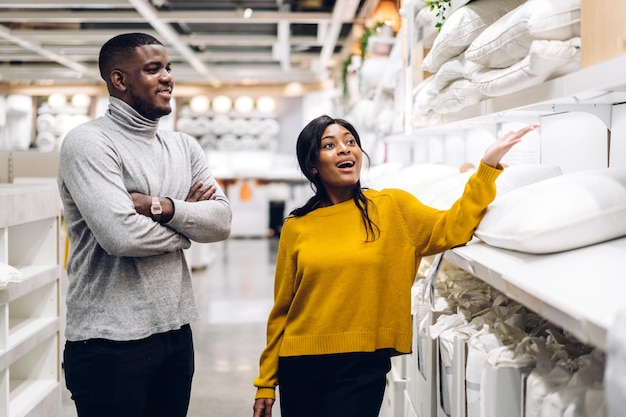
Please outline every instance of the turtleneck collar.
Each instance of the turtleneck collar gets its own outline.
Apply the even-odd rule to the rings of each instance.
[[[111,96],[109,98],[109,105],[106,115],[117,124],[134,133],[143,137],[152,138],[156,136],[159,122],[154,120],[147,119],[125,102],[115,97]]]

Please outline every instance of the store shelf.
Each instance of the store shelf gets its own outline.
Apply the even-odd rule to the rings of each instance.
[[[445,258],[486,282],[518,302],[555,324],[570,332],[581,341],[604,349],[606,334],[619,310],[623,307],[623,293],[626,287],[619,273],[626,265],[626,238],[622,238],[578,249],[552,254],[536,255],[495,248],[475,240],[464,246],[446,252]]]
[[[606,62],[589,67],[514,93],[481,101],[477,105],[466,108],[458,112],[442,116],[441,125],[456,123],[464,123],[489,120],[497,121],[523,117],[535,114],[545,114],[576,110],[595,112],[601,115],[604,111],[603,106],[607,106],[607,111],[610,115],[609,105],[626,102],[626,83],[623,78],[615,75],[626,73],[626,55]]]
[[[59,263],[59,236],[61,205],[56,184],[51,179],[21,179],[12,184],[0,184],[0,261],[18,269],[21,274],[18,282],[5,282],[0,288],[0,417],[45,416],[60,416],[61,411],[60,384],[60,304],[59,294],[61,270]]]

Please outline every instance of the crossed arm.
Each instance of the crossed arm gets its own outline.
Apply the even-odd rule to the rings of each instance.
[[[185,201],[190,202],[194,202],[210,200],[215,200],[217,187],[213,184],[205,184],[200,180],[193,185],[189,191]],[[152,201],[152,197],[151,196],[136,192],[132,192],[131,195],[135,209],[139,215],[140,214],[152,218],[150,209]],[[166,197],[159,197],[160,202],[163,210],[160,220],[161,223],[166,223],[172,219],[175,208],[172,200]]]

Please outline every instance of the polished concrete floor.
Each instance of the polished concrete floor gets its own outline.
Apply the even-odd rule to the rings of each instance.
[[[214,254],[207,267],[195,270],[193,276],[196,298],[203,319],[192,324],[196,356],[196,368],[188,417],[241,417],[252,416],[252,407],[255,390],[252,384],[258,370],[258,358],[265,344],[265,322],[272,304],[274,265],[278,240],[273,238],[245,239],[231,239],[211,246],[208,251]],[[68,391],[63,389],[63,417],[76,417],[76,412]],[[197,257],[199,266],[211,256],[204,251]],[[274,408],[274,417],[280,417],[279,408],[277,404]]]

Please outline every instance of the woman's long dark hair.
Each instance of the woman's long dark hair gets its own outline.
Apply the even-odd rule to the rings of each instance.
[[[344,119],[336,119],[324,115],[314,119],[306,125],[297,138],[296,150],[298,162],[303,175],[308,179],[315,194],[301,207],[294,209],[290,214],[296,217],[300,217],[320,207],[325,202],[330,200],[320,178],[313,170],[318,161],[321,144],[321,139],[324,131],[329,125],[337,124],[348,130],[353,136],[362,152],[369,160],[369,156],[362,148],[360,138],[354,126]],[[374,241],[380,234],[380,230],[369,216],[371,201],[366,198],[361,187],[360,179],[354,186],[352,198],[361,213],[366,232],[366,242]]]

